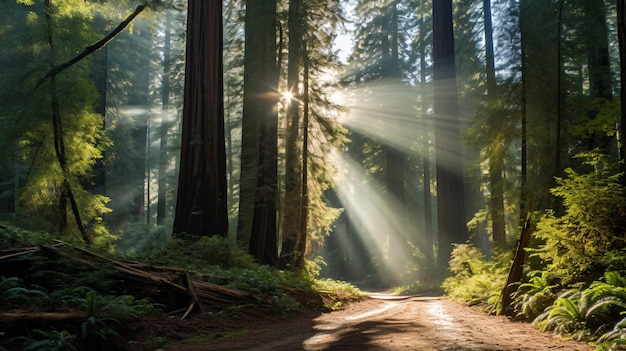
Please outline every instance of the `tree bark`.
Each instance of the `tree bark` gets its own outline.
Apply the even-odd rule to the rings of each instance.
[[[157,209],[157,225],[163,225],[166,217],[166,207],[167,195],[166,191],[167,183],[167,162],[168,164],[167,139],[169,126],[170,90],[170,79],[171,39],[171,13],[166,10],[164,46],[163,73],[161,85],[162,111],[161,115],[160,132],[160,152],[159,157],[158,180]]]
[[[186,60],[181,153],[178,194],[174,224],[174,233],[179,234],[185,233],[208,236],[219,235],[225,236],[228,231],[228,219],[226,199],[226,165],[224,127],[222,39],[222,1],[189,0],[188,8]]]
[[[626,145],[625,141],[626,135],[626,56],[626,7],[625,0],[617,0],[618,37],[620,57],[620,101],[621,105],[619,133],[619,149],[620,169],[622,173],[621,180],[622,185],[626,186]]]
[[[244,91],[242,133],[242,161],[240,181],[240,202],[238,232],[238,239],[241,245],[247,246],[249,251],[260,263],[276,265],[278,258],[277,227],[277,202],[278,198],[277,169],[277,119],[276,104],[278,100],[278,72],[276,38],[276,21],[277,17],[275,1],[259,0],[249,0],[246,4],[245,27],[244,82]]]
[[[426,26],[422,15],[419,23],[420,31],[422,38],[419,46],[420,58],[420,81],[422,88],[422,98],[421,111],[424,124],[422,131],[422,146],[423,150],[422,155],[423,181],[424,220],[423,247],[420,247],[427,259],[431,262],[434,257],[433,223],[432,206],[431,179],[430,140],[428,134],[430,127],[430,118],[428,114],[428,107],[425,102],[426,100],[426,89],[427,85],[426,80],[426,42],[425,38]]]
[[[502,174],[502,169],[504,158],[502,147],[492,147],[489,162],[489,172],[491,196],[490,199],[490,210],[492,222],[492,238],[494,243],[503,247],[507,245],[504,212],[504,182]],[[497,84],[495,72],[494,47],[492,30],[491,9],[491,0],[484,0],[483,5],[486,58],[487,96],[488,101],[494,101],[497,97]],[[494,120],[493,116],[490,120]]]
[[[433,45],[434,79],[435,138],[436,152],[437,188],[438,238],[438,266],[442,272],[448,265],[453,243],[463,243],[468,239],[465,216],[463,162],[462,161],[457,95],[452,8],[452,0],[433,0]]]
[[[300,124],[300,106],[301,96],[299,92],[301,63],[303,59],[302,41],[303,31],[302,22],[304,21],[302,11],[302,0],[290,0],[289,6],[288,33],[289,37],[288,48],[288,69],[287,86],[293,97],[288,103],[287,110],[287,124],[285,148],[285,161],[286,165],[285,184],[285,194],[282,214],[282,247],[279,262],[279,267],[284,269],[292,265],[297,255],[296,249],[298,238],[302,236],[300,223],[302,207],[302,196],[301,187],[302,167],[298,144]]]

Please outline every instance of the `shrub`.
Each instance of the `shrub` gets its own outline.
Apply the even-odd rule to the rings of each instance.
[[[447,278],[442,285],[447,295],[455,299],[472,305],[479,304],[485,304],[490,312],[494,312],[497,307],[500,294],[505,284],[512,259],[512,254],[509,252],[503,252],[496,254],[493,260],[487,260],[484,254],[478,249],[471,244],[457,244],[451,253],[450,268],[453,275]]]
[[[562,198],[565,209],[564,215],[558,217],[554,211],[548,211],[538,223],[535,235],[543,243],[539,248],[531,251],[531,255],[540,258],[546,265],[546,269],[551,277],[560,279],[561,286],[581,281],[588,282],[599,279],[606,270],[626,270],[626,258],[624,237],[626,225],[626,194],[623,187],[619,182],[620,175],[612,171],[617,165],[605,166],[602,156],[595,154],[587,154],[580,156],[586,158],[585,164],[592,166],[592,171],[586,174],[579,174],[570,168],[566,170],[567,178],[557,178],[557,186],[551,190],[554,195]]]

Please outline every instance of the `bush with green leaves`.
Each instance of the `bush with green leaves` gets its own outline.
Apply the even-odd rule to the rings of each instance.
[[[591,171],[582,175],[571,169],[566,170],[566,177],[556,179],[558,185],[550,191],[555,195],[563,199],[565,211],[562,216],[557,216],[554,211],[548,211],[537,224],[537,229],[534,234],[540,243],[539,247],[530,251],[532,257],[539,258],[543,263],[550,277],[559,279],[559,283],[564,286],[581,281],[588,282],[596,280],[609,270],[626,270],[626,244],[625,239],[626,229],[626,192],[620,181],[621,174],[615,172],[617,165],[610,165],[605,162],[603,156],[591,153],[579,156],[585,158],[584,165],[591,166]]]
[[[456,244],[451,254],[450,269],[453,275],[447,278],[442,285],[446,294],[456,300],[464,302],[472,305],[481,304],[485,304],[488,310],[494,312],[497,308],[500,294],[505,284],[512,259],[512,252],[504,251],[496,254],[492,260],[488,260],[480,250],[471,244]]]
[[[227,238],[219,236],[190,236],[180,235],[167,240],[167,246],[142,253],[139,258],[146,261],[157,262],[171,266],[184,268],[195,271],[205,272],[213,266],[217,266],[224,269],[231,267],[249,268],[253,269],[258,266],[253,257],[244,251],[230,244]]]

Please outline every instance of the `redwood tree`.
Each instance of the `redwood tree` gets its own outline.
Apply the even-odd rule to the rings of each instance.
[[[277,228],[277,204],[278,196],[277,161],[278,153],[277,140],[278,118],[276,110],[278,82],[278,73],[276,35],[277,10],[275,1],[261,0],[248,0],[246,4],[245,25],[244,84],[242,133],[242,144],[239,217],[237,237],[241,245],[248,248],[249,252],[262,263],[276,265],[278,257]]]
[[[228,223],[226,197],[226,164],[224,130],[222,38],[222,1],[189,0],[188,7],[186,60],[181,152],[178,194],[174,224],[174,233],[179,234],[183,233],[201,235],[226,235],[228,231]]]
[[[452,248],[451,243],[464,243],[467,239],[467,229],[465,224],[464,203],[463,165],[461,152],[460,129],[458,118],[458,110],[452,11],[452,0],[433,0],[433,44],[435,132],[437,184],[438,242],[438,264],[440,268],[447,267]]]

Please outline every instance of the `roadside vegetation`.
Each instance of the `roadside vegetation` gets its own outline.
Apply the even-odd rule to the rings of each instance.
[[[522,282],[517,282],[515,292],[512,296],[514,317],[530,321],[541,330],[555,333],[565,338],[588,341],[600,350],[614,350],[617,346],[626,344],[626,252],[625,248],[626,208],[626,194],[620,182],[621,174],[616,171],[617,165],[609,165],[598,154],[583,155],[588,171],[582,174],[568,168],[565,178],[556,178],[557,185],[551,189],[552,194],[560,200],[560,210],[550,210],[534,214],[536,224],[525,264],[525,274]],[[450,262],[451,276],[444,281],[443,287],[448,295],[455,299],[469,304],[481,306],[490,313],[501,312],[501,294],[512,262],[513,250],[495,250],[489,258],[471,244],[456,245]]]
[[[47,235],[3,226],[0,230],[0,271],[15,274],[0,277],[0,317],[3,327],[0,331],[0,350],[125,350],[134,339],[140,325],[139,321],[146,318],[167,318],[174,315],[180,316],[184,311],[175,311],[131,288],[109,264],[101,264],[96,269],[71,250],[74,246],[64,242],[51,240]],[[119,250],[115,253],[92,248],[90,251],[111,259],[188,271],[193,278],[244,293],[254,299],[229,306],[204,306],[219,315],[225,313],[232,318],[253,311],[276,315],[291,315],[308,308],[328,311],[341,308],[345,302],[364,298],[364,294],[351,284],[329,279],[316,279],[320,267],[309,261],[306,271],[298,274],[257,264],[251,256],[240,250],[231,248],[226,239],[218,237],[200,237],[174,238],[166,237],[159,241],[145,241],[147,246],[136,252]],[[44,251],[37,251],[38,246],[55,248],[67,254],[61,258],[51,256]],[[168,340],[160,340],[159,345],[166,345]]]

